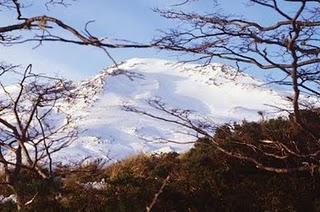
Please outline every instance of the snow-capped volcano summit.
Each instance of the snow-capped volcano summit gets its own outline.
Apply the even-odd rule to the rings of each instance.
[[[204,117],[216,124],[233,121],[248,120],[259,120],[262,112],[265,116],[271,115],[272,108],[266,105],[288,105],[278,93],[267,88],[256,87],[260,82],[244,74],[235,71],[220,64],[214,64],[204,67],[193,64],[185,64],[155,59],[132,59],[122,63],[117,67],[108,68],[93,78],[80,83],[78,90],[85,98],[72,105],[68,105],[72,114],[80,120],[76,123],[82,131],[78,140],[72,143],[72,145],[56,154],[58,160],[76,160],[90,156],[94,158],[109,158],[117,160],[132,154],[143,152],[153,152],[182,151],[188,149],[192,145],[160,142],[160,138],[167,140],[186,142],[195,140],[191,131],[172,123],[151,118],[147,116],[123,110],[124,106],[128,106],[154,114],[160,117],[171,118],[149,102],[156,101],[168,107],[180,109],[191,110],[195,116]]]

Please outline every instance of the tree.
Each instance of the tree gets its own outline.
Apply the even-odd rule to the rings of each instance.
[[[76,95],[71,91],[73,87],[72,83],[56,78],[33,74],[29,65],[21,76],[15,71],[20,67],[7,61],[4,56],[3,61],[0,61],[0,137],[0,163],[3,167],[5,177],[1,183],[10,187],[17,197],[17,207],[21,211],[25,205],[32,202],[26,200],[19,194],[18,189],[19,183],[23,183],[21,177],[23,171],[28,170],[46,180],[51,179],[53,174],[53,160],[51,155],[68,145],[77,136],[77,131],[73,126],[73,121],[68,114],[64,114],[59,101],[71,101]],[[0,0],[0,13],[4,10],[9,10],[15,17],[6,24],[0,27],[0,45],[9,47],[13,45],[34,42],[39,46],[46,42],[58,42],[86,46],[92,46],[102,50],[117,67],[117,63],[107,51],[111,48],[143,48],[150,47],[150,45],[143,45],[131,42],[113,43],[94,35],[88,28],[92,21],[89,21],[84,24],[84,29],[78,29],[67,23],[64,20],[44,14],[35,14],[36,9],[31,14],[24,11],[27,9],[30,11],[35,4],[40,4],[48,10],[54,6],[63,8],[71,5],[74,0],[44,0],[40,1],[12,0]],[[21,80],[17,84],[13,90],[5,85],[9,79],[8,75],[20,76]],[[56,116],[63,116],[62,119],[56,120]],[[58,120],[66,120],[62,123]]]
[[[267,120],[257,123],[244,122],[243,124],[237,124],[233,125],[227,124],[219,127],[206,118],[202,117],[187,109],[179,109],[171,107],[165,103],[160,99],[151,99],[147,102],[151,107],[161,113],[151,112],[135,106],[127,105],[122,106],[125,111],[136,113],[161,121],[168,122],[187,129],[187,134],[196,138],[200,141],[199,145],[209,145],[226,156],[246,162],[261,170],[274,173],[285,174],[297,172],[308,172],[312,175],[318,173],[320,165],[320,145],[319,141],[320,117],[319,112],[309,111],[304,111],[301,116],[308,123],[308,127],[313,130],[317,134],[311,134],[305,131],[291,122],[282,118]],[[183,141],[169,140],[161,138],[156,138],[152,141],[168,142],[182,144],[196,143],[198,141]],[[200,142],[204,140],[207,142]]]
[[[265,25],[258,21],[248,20],[240,16],[222,14],[219,12],[215,12],[209,15],[199,13],[170,10],[157,10],[164,18],[173,19],[182,22],[184,27],[183,29],[173,29],[154,41],[158,48],[174,51],[190,53],[194,55],[198,55],[197,59],[208,63],[215,58],[220,58],[226,61],[234,63],[236,68],[244,64],[256,67],[262,70],[274,70],[281,74],[278,79],[272,82],[275,83],[292,87],[293,94],[291,99],[293,107],[294,119],[297,124],[303,125],[301,117],[299,100],[301,92],[314,96],[319,97],[320,73],[319,65],[320,41],[319,37],[320,29],[320,1],[316,0],[248,0],[249,3],[262,13],[266,13],[277,19],[271,23]],[[191,2],[187,0],[184,4]]]
[[[16,16],[16,20],[11,20],[9,25],[0,26],[0,45],[12,45],[30,42],[37,42],[39,46],[46,42],[59,42],[68,43],[86,46],[93,46],[103,50],[116,65],[116,62],[109,53],[107,49],[122,48],[146,48],[151,46],[149,45],[138,44],[133,42],[113,43],[108,42],[103,38],[99,38],[89,31],[88,26],[94,21],[89,21],[84,25],[84,30],[80,30],[66,23],[62,20],[58,18],[44,15],[25,16],[24,9],[31,7],[34,1],[28,2],[24,0],[0,0],[0,10],[4,10],[6,9],[14,12]],[[43,5],[48,9],[52,6],[61,6],[66,7],[71,5],[72,0],[42,0]]]
[[[15,86],[6,86],[0,82],[1,89],[0,93],[1,97],[0,106],[0,165],[2,165],[4,178],[0,183],[9,186],[15,194],[17,198],[17,206],[18,210],[22,210],[28,201],[19,193],[18,188],[23,182],[21,178],[23,170],[33,172],[43,179],[48,180],[53,177],[53,165],[52,154],[60,150],[65,147],[76,138],[78,132],[76,127],[73,126],[73,121],[68,113],[64,113],[61,101],[70,101],[74,100],[76,96],[72,91],[73,88],[72,83],[59,79],[33,74],[29,65],[22,74],[10,72],[4,73],[17,75],[21,78]]]

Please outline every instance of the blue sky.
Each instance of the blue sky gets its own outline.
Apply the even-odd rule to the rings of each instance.
[[[152,11],[153,8],[172,8],[172,4],[176,4],[184,0],[125,0],[78,0],[71,6],[66,8],[60,7],[52,7],[49,12],[40,4],[35,3],[24,11],[26,15],[41,15],[45,13],[62,19],[67,23],[74,26],[79,29],[83,29],[85,23],[89,20],[96,20],[90,26],[90,30],[98,37],[118,38],[142,42],[150,41],[155,36],[159,35],[159,29],[167,29],[176,27],[176,23],[171,22],[161,17]],[[75,79],[85,79],[97,73],[112,63],[101,50],[91,47],[84,47],[80,46],[55,43],[47,43],[39,48],[33,49],[34,44],[27,44],[5,48],[0,48],[0,55],[5,55],[4,60],[24,65],[32,63],[36,72],[56,73],[65,77]],[[262,13],[259,8],[247,7],[244,0],[224,0],[220,9],[228,13],[238,13],[246,15],[249,18],[259,20],[267,23],[275,18],[266,13]],[[176,60],[179,59],[179,55],[162,51],[152,50],[117,49],[110,51],[113,57],[119,62],[134,57],[146,57],[170,59]],[[212,0],[199,0],[184,7],[184,9],[196,11],[208,12],[213,12]],[[11,11],[7,11],[2,14],[0,23],[4,24],[8,21],[13,20],[15,14]]]

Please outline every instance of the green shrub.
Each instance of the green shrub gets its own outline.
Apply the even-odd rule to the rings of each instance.
[[[106,167],[98,161],[85,165],[58,167],[55,174],[60,180],[44,182],[30,173],[25,173],[21,179],[18,191],[27,199],[38,193],[36,200],[27,210],[35,211],[145,211],[162,185],[167,176],[171,177],[154,206],[153,211],[276,211],[320,211],[320,176],[318,172],[311,173],[305,172],[286,174],[277,174],[260,170],[256,168],[250,163],[228,156],[217,150],[209,139],[203,138],[197,141],[191,150],[181,155],[174,153],[155,155],[146,155],[142,154],[131,157]],[[311,144],[320,132],[320,119],[318,114],[304,112],[304,121],[308,120],[309,131],[305,131],[293,124],[290,119],[280,118],[256,122],[245,122],[238,124],[221,126],[216,131],[214,139],[234,151],[245,153],[250,153],[249,151],[230,144],[234,139],[257,145],[261,139],[274,140],[280,141],[288,145],[294,140],[300,149],[306,152],[311,151],[318,147]],[[105,181],[104,187],[100,189],[84,186],[87,182]],[[2,205],[1,211],[13,211],[15,207],[12,203]],[[8,196],[11,192],[4,186],[0,193]],[[269,160],[270,165],[279,164],[279,161]],[[287,161],[288,166],[295,161]]]

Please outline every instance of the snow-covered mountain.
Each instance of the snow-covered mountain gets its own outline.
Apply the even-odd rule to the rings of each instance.
[[[165,143],[162,139],[183,142],[195,141],[194,132],[172,123],[155,119],[139,114],[123,110],[124,106],[134,107],[160,117],[174,118],[152,106],[154,102],[159,102],[169,108],[173,108],[191,110],[192,117],[201,117],[215,124],[220,124],[226,122],[240,121],[244,119],[249,120],[257,120],[261,118],[261,112],[266,117],[275,115],[273,108],[267,105],[287,106],[288,104],[280,94],[267,88],[257,87],[260,82],[244,74],[235,71],[220,64],[214,64],[204,67],[193,64],[185,64],[155,59],[135,59],[124,62],[117,67],[112,67],[104,70],[93,78],[79,84],[78,92],[86,97],[74,103],[65,106],[74,117],[78,118],[77,125],[81,130],[79,139],[55,155],[56,159],[60,161],[75,161],[87,157],[117,160],[140,152],[154,152],[183,151],[189,148],[192,144]]]

